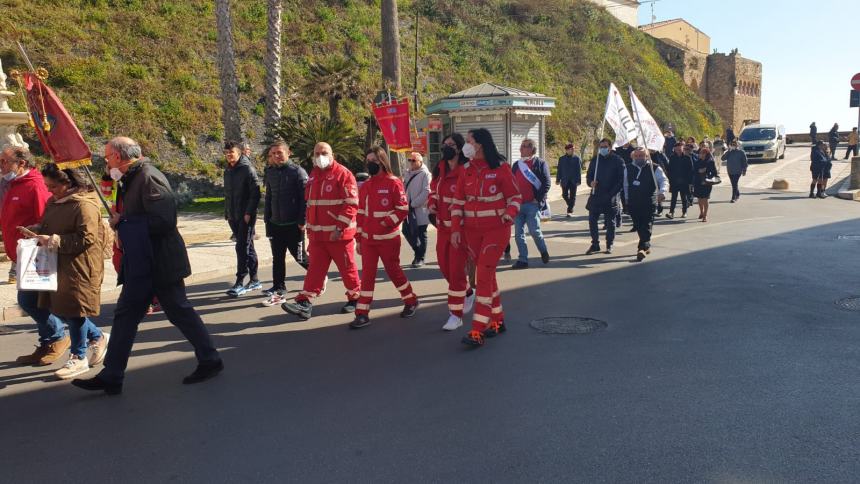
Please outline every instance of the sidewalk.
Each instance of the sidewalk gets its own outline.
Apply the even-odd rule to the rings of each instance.
[[[209,214],[180,214],[178,227],[185,240],[192,269],[192,275],[185,280],[186,284],[192,284],[196,282],[235,274],[235,256],[234,243],[230,241],[231,232],[226,222],[220,217]],[[17,290],[15,285],[2,282],[0,286],[0,323],[24,316],[17,304]],[[104,281],[102,287],[102,301],[113,301],[119,294],[119,289],[116,285],[116,273],[111,262],[106,259]],[[270,243],[261,235],[265,233],[262,221],[258,219],[256,232],[262,236],[254,243],[262,266],[271,264],[272,257]],[[549,194],[550,201],[554,202],[553,213],[560,213],[564,211],[563,204],[556,203],[562,199],[560,186],[553,184]],[[12,262],[3,261],[0,265],[0,275],[4,281]],[[581,184],[578,194],[579,203],[584,205],[585,199],[583,195],[588,193],[588,189]],[[288,263],[293,263],[292,259],[288,257]]]

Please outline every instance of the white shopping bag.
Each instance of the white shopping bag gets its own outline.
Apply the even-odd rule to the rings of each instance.
[[[45,291],[57,291],[57,275],[58,255],[56,250],[38,246],[35,239],[19,239],[17,246],[17,289],[22,290]]]
[[[541,221],[546,221],[550,220],[552,216],[549,201],[547,201],[545,205],[540,211],[539,216]]]

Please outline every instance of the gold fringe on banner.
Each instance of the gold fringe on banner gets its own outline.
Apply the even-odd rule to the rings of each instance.
[[[57,167],[61,170],[68,169],[73,169],[92,165],[92,159],[88,158],[84,159],[62,162],[56,163]]]

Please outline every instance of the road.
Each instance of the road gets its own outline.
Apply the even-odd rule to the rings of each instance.
[[[192,353],[175,329],[155,317],[142,325],[122,397],[91,395],[50,379],[52,369],[0,365],[0,409],[4,419],[0,441],[0,466],[4,482],[76,481],[101,482],[476,482],[851,482],[860,474],[857,445],[860,434],[860,326],[857,313],[837,308],[835,301],[858,294],[856,256],[860,246],[860,204],[833,199],[811,201],[801,194],[747,189],[739,204],[728,204],[729,190],[717,186],[710,221],[662,220],[657,224],[654,253],[643,263],[632,262],[636,247],[631,234],[621,234],[614,255],[583,256],[588,244],[581,207],[573,220],[558,219],[544,226],[553,260],[546,267],[533,257],[529,271],[499,270],[509,331],[476,351],[460,347],[460,335],[439,331],[446,318],[445,291],[434,263],[408,273],[423,304],[414,320],[398,319],[399,301],[391,283],[378,284],[372,327],[349,332],[349,316],[334,314],[344,298],[339,281],[333,279],[309,322],[298,322],[278,309],[260,307],[260,294],[229,301],[223,295],[230,278],[192,285],[189,292],[221,347],[227,370],[216,380],[190,387],[178,383],[193,367]],[[533,319],[552,316],[581,316],[606,321],[606,330],[580,335],[547,335],[530,328]],[[10,362],[36,341],[30,325],[21,320],[0,337],[0,361]],[[291,266],[288,287],[296,291],[302,278]],[[98,323],[108,326],[113,307],[108,304]]]

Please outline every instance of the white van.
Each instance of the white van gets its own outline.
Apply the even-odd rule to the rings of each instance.
[[[784,158],[786,149],[785,136],[785,129],[783,125],[767,124],[752,124],[743,128],[738,138],[738,146],[746,153],[748,160],[761,160],[774,161]]]

